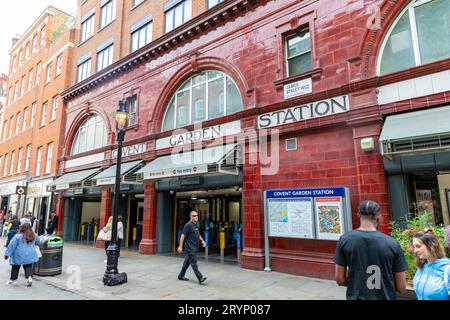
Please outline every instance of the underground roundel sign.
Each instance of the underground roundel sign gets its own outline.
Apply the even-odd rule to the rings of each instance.
[[[16,194],[21,195],[22,195],[26,193],[26,187],[21,186],[17,186],[16,189]]]

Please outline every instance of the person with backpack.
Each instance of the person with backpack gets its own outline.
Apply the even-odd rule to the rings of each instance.
[[[40,240],[38,236],[33,232],[31,225],[26,223],[21,225],[18,234],[16,234],[9,244],[5,253],[4,259],[7,260],[9,259],[9,263],[12,267],[11,272],[10,279],[7,283],[7,285],[15,284],[18,278],[20,267],[22,266],[25,272],[25,277],[27,280],[27,286],[32,286],[32,280],[33,270],[32,265],[38,261],[39,259],[35,246],[39,244]]]
[[[378,231],[378,227],[381,219],[380,206],[376,202],[369,200],[365,200],[360,203],[358,209],[358,216],[360,220],[360,227],[341,236],[336,247],[336,253],[334,258],[335,266],[335,277],[336,283],[340,286],[347,286],[346,298],[349,300],[394,300],[397,298],[396,293],[403,293],[406,289],[406,277],[407,263],[405,259],[404,254],[398,242],[393,238]]]

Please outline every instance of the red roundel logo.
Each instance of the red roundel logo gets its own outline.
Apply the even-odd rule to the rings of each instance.
[[[174,169],[173,172],[174,176],[176,173],[176,169]]]
[[[194,173],[197,172],[197,167],[193,167],[193,171]]]

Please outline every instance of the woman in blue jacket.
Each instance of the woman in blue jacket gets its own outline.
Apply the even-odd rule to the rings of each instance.
[[[20,226],[18,234],[16,234],[9,244],[5,253],[5,260],[10,259],[9,263],[12,267],[10,280],[9,280],[6,285],[15,284],[19,274],[20,266],[23,266],[25,272],[25,276],[27,280],[27,286],[32,286],[32,275],[33,273],[32,264],[39,260],[35,247],[39,242],[39,237],[34,232],[30,224],[24,224]]]
[[[426,229],[425,231],[415,234],[413,238],[413,244],[416,262],[418,269],[413,280],[413,284],[416,295],[419,300],[450,300],[450,259],[446,258],[445,251],[437,236],[433,233],[432,229]]]

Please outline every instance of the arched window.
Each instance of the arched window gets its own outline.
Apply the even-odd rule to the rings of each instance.
[[[444,59],[450,57],[450,0],[415,0],[399,15],[393,24],[381,48],[377,69],[379,75],[383,75],[406,69],[412,67]]]
[[[234,82],[226,75],[220,72],[214,71],[204,71],[193,76],[183,83],[183,85],[176,91],[169,104],[165,113],[163,122],[162,131],[170,130],[203,121],[220,117],[241,111],[243,108],[243,104],[241,96]]]
[[[71,155],[73,155],[100,148],[106,145],[106,139],[107,137],[105,125],[102,119],[99,115],[95,115],[88,118],[84,122],[79,128],[74,140],[71,151]]]

